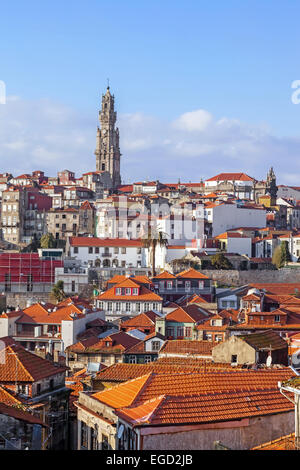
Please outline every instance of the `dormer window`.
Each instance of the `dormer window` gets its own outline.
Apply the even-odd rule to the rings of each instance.
[[[131,295],[131,289],[130,288],[126,288],[126,292],[125,290],[126,294],[127,295]]]
[[[172,289],[173,285],[172,281],[167,281],[167,289]]]
[[[120,289],[122,288],[116,288],[116,295],[121,295],[122,290]]]
[[[280,315],[275,315],[274,318],[275,323],[276,322],[280,322]]]
[[[133,295],[138,295],[138,288],[133,288]]]

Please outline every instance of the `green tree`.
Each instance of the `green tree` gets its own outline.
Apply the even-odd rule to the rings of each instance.
[[[67,297],[63,289],[64,289],[64,285],[63,281],[60,280],[54,285],[51,292],[56,301],[59,302],[63,300]]]
[[[283,267],[290,261],[291,261],[291,257],[288,246],[288,242],[284,241],[279,245],[277,246],[273,254],[272,261],[273,264],[279,269]]]
[[[167,234],[159,230],[153,229],[153,228],[148,230],[148,233],[146,237],[142,238],[143,246],[150,249],[151,256],[152,272],[152,276],[155,277],[156,273],[155,269],[156,253],[156,249],[159,245],[160,247],[167,246],[168,246]]]
[[[52,234],[53,233],[47,233],[42,236],[40,240],[40,244],[41,248],[47,249],[48,248],[55,248],[56,246],[56,242]]]
[[[223,253],[217,253],[217,254],[211,257],[211,262],[212,266],[216,269],[226,270],[233,269],[233,265],[231,263],[225,256]]]

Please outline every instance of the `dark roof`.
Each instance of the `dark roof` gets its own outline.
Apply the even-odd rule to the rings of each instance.
[[[14,406],[10,406],[3,403],[0,403],[0,414],[2,414],[27,423],[30,424],[38,424],[45,427],[49,427],[39,419],[28,412],[21,409],[19,409]]]
[[[253,347],[257,350],[262,350],[266,349],[267,350],[271,347],[272,350],[277,350],[282,349],[288,347],[287,342],[277,333],[271,330],[270,330],[249,334],[244,336],[240,336],[246,343]]]

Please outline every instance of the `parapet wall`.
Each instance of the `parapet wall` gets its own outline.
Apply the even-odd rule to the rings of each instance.
[[[283,268],[279,270],[249,270],[245,271],[231,270],[201,270],[201,272],[213,280],[226,285],[235,286],[240,286],[251,283],[300,283],[300,269]]]

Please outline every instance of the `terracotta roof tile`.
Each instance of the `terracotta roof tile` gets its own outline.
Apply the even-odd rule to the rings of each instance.
[[[142,240],[125,239],[121,239],[115,238],[111,239],[107,238],[85,237],[70,237],[70,246],[84,247],[88,246],[103,247],[107,246],[110,247],[142,247],[143,245]]]
[[[167,340],[160,350],[160,353],[167,354],[182,354],[184,355],[191,354],[189,355],[198,354],[211,356],[213,347],[220,343],[216,342],[203,340]]]
[[[111,407],[116,409],[122,407],[130,406],[134,400],[141,391],[151,374],[148,374],[133,380],[129,381],[124,384],[118,385],[114,387],[101,392],[97,392],[91,396]]]
[[[196,270],[192,268],[190,268],[183,271],[176,275],[176,278],[195,279],[209,279],[208,277]]]
[[[291,411],[294,407],[292,403],[279,393],[279,389],[273,388],[268,390],[231,391],[230,393],[198,394],[187,396],[170,396],[162,395],[152,400],[147,401],[140,405],[118,410],[117,415],[125,418],[136,426],[143,425],[167,425],[178,424],[207,423],[219,421],[228,421],[242,419],[248,417]]]
[[[28,351],[18,344],[5,347],[0,352],[1,357],[6,359],[0,361],[0,383],[4,384],[8,382],[15,382],[17,373],[18,382],[34,382],[66,371],[66,367],[57,367],[50,361],[42,358]]]

